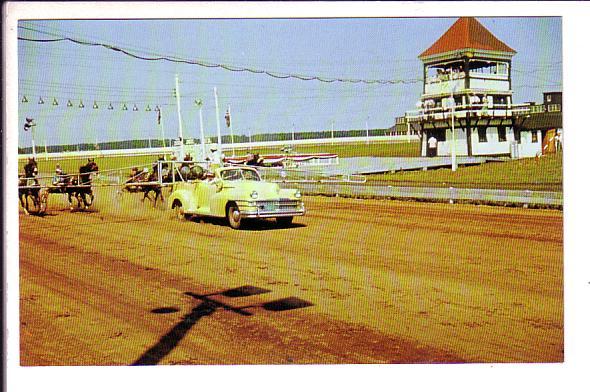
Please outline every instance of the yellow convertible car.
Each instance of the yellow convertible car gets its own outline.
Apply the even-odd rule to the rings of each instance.
[[[192,216],[200,216],[226,218],[232,228],[239,229],[244,219],[257,219],[276,218],[277,223],[282,226],[287,226],[291,224],[294,216],[300,216],[305,214],[305,208],[300,191],[296,189],[281,189],[278,184],[262,181],[257,170],[250,167],[233,166],[229,167],[217,168],[214,172],[212,177],[191,182],[179,182],[174,184],[169,198],[168,205],[180,220]]]

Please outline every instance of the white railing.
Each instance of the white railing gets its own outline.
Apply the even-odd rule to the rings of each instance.
[[[221,146],[224,152],[231,151],[233,147],[238,150],[243,150],[267,147],[281,147],[287,145],[299,146],[306,145],[330,145],[366,143],[389,143],[406,142],[410,139],[415,140],[419,140],[416,135],[402,135],[380,136],[344,137],[330,138],[272,141],[244,143],[224,144]],[[76,159],[92,157],[138,156],[145,155],[173,154],[176,150],[176,147],[154,147],[152,148],[124,149],[112,150],[98,150],[67,152],[43,153],[37,153],[37,159]],[[27,154],[19,154],[17,159],[24,159],[33,155],[29,153]],[[201,148],[199,144],[197,148]]]
[[[530,108],[529,104],[519,104],[515,105],[501,104],[495,104],[491,105],[485,104],[471,104],[467,105],[456,105],[454,111],[456,117],[465,117],[467,113],[477,116],[498,116],[502,117],[516,115],[521,115],[529,112]],[[429,119],[443,119],[448,118],[451,114],[451,108],[435,107],[432,108],[429,108],[407,111],[405,116],[408,121],[424,120]]]

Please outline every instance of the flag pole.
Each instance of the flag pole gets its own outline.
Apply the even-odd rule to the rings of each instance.
[[[159,123],[161,132],[162,144],[164,148],[166,147],[164,130],[163,123],[163,119],[162,112],[163,108],[161,107],[158,108]]]
[[[181,115],[180,108],[180,99],[179,82],[178,75],[175,75],[176,95],[177,104],[177,108],[179,124],[178,133],[180,141],[180,153],[181,159],[184,159],[185,154],[184,151],[184,145],[183,132]]]
[[[221,144],[221,132],[220,123],[219,116],[220,118],[219,111],[218,96],[216,87],[214,87],[214,92],[216,111],[216,118],[218,142],[218,147],[219,151],[222,151]]]
[[[32,151],[33,157],[36,161],[36,154],[35,137],[35,128],[36,124],[33,124],[31,127],[32,146]]]

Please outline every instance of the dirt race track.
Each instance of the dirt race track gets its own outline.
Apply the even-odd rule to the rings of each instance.
[[[164,210],[141,204],[136,194],[116,198],[114,189],[101,188],[90,212],[70,212],[60,195],[50,195],[48,215],[41,217],[20,215],[20,365],[237,364],[429,363],[486,362],[560,362],[564,360],[563,311],[563,224],[561,211],[333,198],[305,198],[308,214],[295,220],[292,228],[280,229],[271,221],[236,231],[219,221],[176,221]]]

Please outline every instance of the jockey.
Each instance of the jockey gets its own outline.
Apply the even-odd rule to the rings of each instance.
[[[57,186],[65,185],[64,184],[64,180],[65,180],[63,171],[60,165],[61,164],[56,164],[55,174],[52,180],[52,185]]]
[[[128,180],[126,181],[128,182],[132,182],[136,181],[136,178],[139,174],[139,170],[137,167],[133,167],[131,170],[131,172]]]

